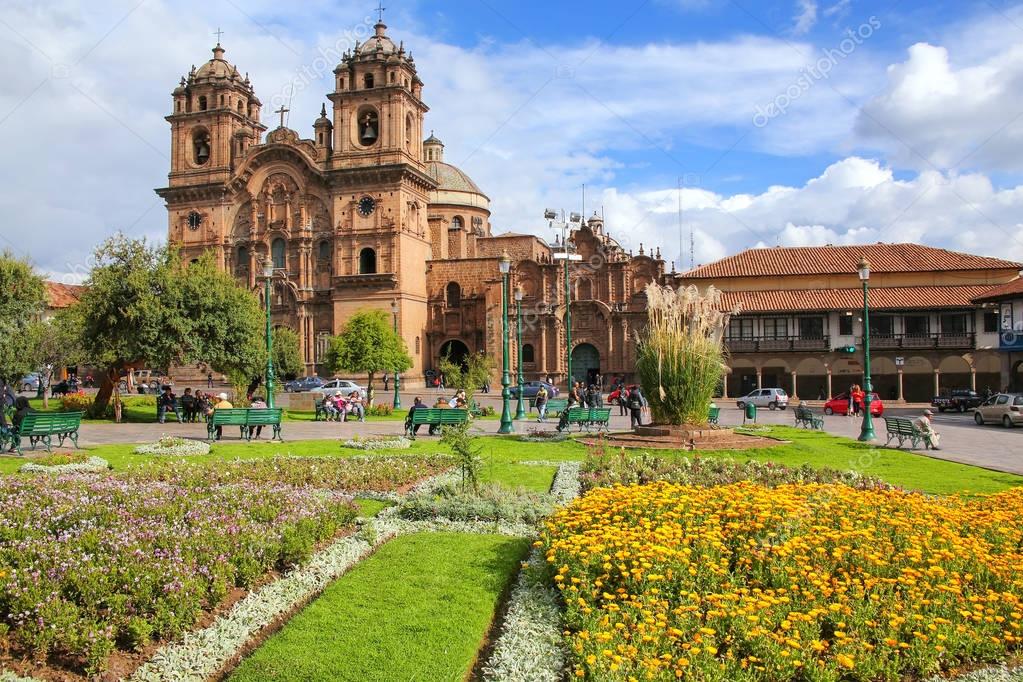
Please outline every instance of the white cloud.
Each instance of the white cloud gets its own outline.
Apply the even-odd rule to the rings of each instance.
[[[797,3],[798,12],[794,18],[795,23],[792,30],[793,35],[802,35],[810,31],[817,22],[818,6],[816,0],[798,0]]]
[[[907,60],[889,67],[887,87],[864,106],[856,121],[856,130],[866,143],[886,151],[897,164],[912,168],[954,168],[1023,171],[1023,57],[1023,46],[1012,44],[971,64],[955,64],[948,48],[920,42],[909,48]]]

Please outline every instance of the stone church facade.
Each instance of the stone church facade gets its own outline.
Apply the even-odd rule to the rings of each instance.
[[[189,261],[212,250],[220,266],[248,288],[261,287],[260,273],[265,259],[273,261],[272,322],[298,330],[307,373],[321,372],[327,344],[356,310],[397,308],[397,325],[415,363],[406,375],[406,386],[419,386],[441,356],[483,352],[501,361],[501,279],[498,260],[505,251],[513,258],[511,287],[522,289],[523,372],[527,380],[550,376],[564,382],[567,371],[563,263],[553,258],[561,248],[529,234],[491,234],[490,199],[463,171],[444,161],[444,144],[431,133],[424,141],[424,88],[411,53],[389,38],[381,21],[370,39],[346,53],[334,72],[336,82],[307,139],[282,124],[270,131],[261,122],[261,103],[247,75],[225,60],[223,46],[213,47],[213,58],[180,80],[169,116],[172,155],[168,186],[155,191],[167,202],[169,238]],[[634,347],[633,331],[645,321],[644,286],[668,279],[659,252],[628,254],[606,232],[601,217],[581,222],[569,243],[582,258],[570,267],[573,375],[631,373]],[[510,291],[512,368],[517,356],[514,301]]]

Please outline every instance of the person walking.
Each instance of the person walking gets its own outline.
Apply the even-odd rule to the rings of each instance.
[[[647,402],[640,389],[639,386],[635,386],[629,393],[628,400],[628,405],[630,412],[630,426],[633,428],[643,425],[642,420],[642,411],[647,406]]]
[[[213,373],[208,371],[207,376],[207,388],[211,390],[214,386]]]
[[[389,374],[385,372],[383,375],[383,388],[386,393],[389,389]]]
[[[537,422],[543,424],[546,420],[547,405],[548,395],[545,387],[541,385],[534,399],[534,404],[538,412]]]
[[[855,385],[852,395],[853,404],[855,412],[855,415],[860,416],[859,415],[864,408],[865,400],[865,393],[859,385]]]
[[[925,446],[935,450],[939,450],[940,436],[934,429],[931,420],[933,413],[930,409],[925,409],[920,417],[914,420],[914,426],[921,434],[924,440]]]

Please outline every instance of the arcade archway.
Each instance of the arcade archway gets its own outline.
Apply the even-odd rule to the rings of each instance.
[[[599,352],[596,347],[588,343],[582,343],[575,347],[572,352],[572,373],[575,381],[582,381],[586,384],[595,384],[600,373],[600,359]]]
[[[445,358],[460,366],[465,366],[470,351],[465,343],[457,339],[453,339],[441,344],[438,360]]]

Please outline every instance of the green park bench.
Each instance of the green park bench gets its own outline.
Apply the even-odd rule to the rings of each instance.
[[[594,427],[598,430],[608,430],[611,408],[595,408],[573,407],[568,409],[566,425],[570,428],[573,423],[577,425],[580,431],[584,429],[589,430]]]
[[[801,407],[797,406],[794,412],[795,426],[818,430],[822,430],[824,425],[823,417],[816,415],[807,407]]]
[[[720,406],[712,406],[708,408],[708,424],[718,425],[720,416]]]
[[[917,448],[923,440],[923,436],[920,432],[914,425],[912,419],[901,417],[884,417],[885,426],[887,435],[886,446],[894,440],[898,440],[898,447],[901,448],[907,440],[911,442],[912,448]]]
[[[465,423],[469,418],[469,411],[465,409],[443,408],[422,408],[411,411],[405,422],[405,431],[407,436],[414,440],[416,436],[413,429],[417,426],[429,425],[431,434],[435,432],[436,428],[440,427]]]
[[[240,430],[240,438],[251,441],[251,427],[260,426],[273,426],[273,439],[282,440],[280,433],[283,410],[279,408],[250,409],[244,408],[232,408],[230,409],[216,409],[207,423],[209,441],[215,439],[217,427],[230,426],[238,426]]]
[[[41,441],[45,446],[48,452],[52,451],[52,437],[57,436],[59,440],[58,447],[62,447],[65,440],[70,439],[76,448],[79,448],[77,440],[83,412],[32,412],[27,414],[18,429],[12,429],[4,435],[4,440],[9,440],[19,454],[23,454],[22,447],[22,439],[27,437],[33,450]]]
[[[547,411],[546,413],[548,417],[553,417],[557,416],[568,407],[568,400],[563,398],[548,398],[547,403]],[[529,411],[531,412],[536,408],[535,397],[529,399]]]

